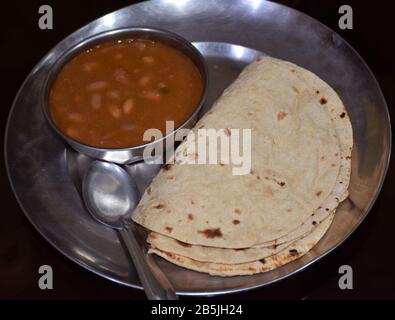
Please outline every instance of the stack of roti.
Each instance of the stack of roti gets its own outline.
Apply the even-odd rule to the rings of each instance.
[[[161,170],[147,189],[134,213],[133,220],[151,231],[147,240],[150,246],[150,251],[177,265],[194,270],[220,276],[248,275],[272,270],[304,255],[322,238],[330,226],[339,203],[348,196],[348,187],[351,171],[351,154],[353,142],[351,123],[344,105],[334,90],[316,75],[307,70],[288,62],[268,57],[262,57],[245,68],[233,84],[228,87],[213,107],[196,125],[192,132],[177,149],[174,156]],[[214,128],[229,136],[236,129],[251,129],[251,167],[248,174],[234,175],[232,164],[191,164],[200,157],[195,146],[201,128]]]

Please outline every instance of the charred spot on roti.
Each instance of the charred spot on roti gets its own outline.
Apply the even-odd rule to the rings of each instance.
[[[288,212],[292,212],[292,208],[288,208],[287,211]]]
[[[171,233],[173,229],[172,227],[167,226],[166,225],[165,230],[167,233]]]
[[[255,174],[255,171],[251,169],[250,174],[253,175]]]
[[[172,167],[172,164],[165,164],[163,167],[163,168],[165,171],[169,171]]]
[[[325,156],[321,156],[320,158],[321,160],[325,160]]]
[[[325,105],[327,103],[327,99],[324,97],[322,97],[319,102],[321,103],[319,104]]]
[[[240,220],[239,220],[236,219],[231,222],[235,225],[236,225],[240,224]]]
[[[260,180],[261,179],[259,175],[257,175],[256,178],[258,180]]]
[[[318,90],[316,90],[316,94],[319,94],[321,92]]]
[[[193,206],[194,204],[196,203],[192,200],[190,201]]]
[[[248,117],[249,116],[252,116],[254,114],[251,112],[247,112]]]
[[[152,191],[151,187],[148,187],[147,192],[148,195],[151,195],[151,191]]]
[[[285,186],[285,182],[282,181],[278,183],[281,187],[284,187]]]
[[[329,211],[329,208],[325,208],[326,211]]]
[[[332,167],[336,167],[336,164],[332,163],[331,166]]]
[[[177,240],[176,240],[178,244],[184,247],[189,248],[193,245]]]
[[[321,189],[320,191],[317,192],[316,195],[318,198],[322,193]]]
[[[150,240],[151,239],[156,239],[156,238],[155,234],[151,233],[149,235]]]
[[[289,250],[289,254],[292,256],[297,256],[299,254],[298,250],[294,249],[290,249],[292,250]]]
[[[241,209],[237,208],[233,211],[237,214],[241,214],[242,210],[241,212]]]
[[[198,230],[198,233],[202,234],[207,238],[211,239],[219,237],[222,237],[222,233],[220,228],[212,228],[210,229]]]
[[[314,221],[313,220],[312,225],[317,225],[317,223],[318,222]]]
[[[288,113],[281,111],[277,114],[277,120],[283,120],[288,114]]]
[[[260,261],[262,264],[266,264],[266,260],[265,259],[261,259]]]
[[[292,71],[294,74],[295,70],[296,69],[291,69],[291,73]]]
[[[346,156],[346,160],[350,160],[351,158],[351,156]]]
[[[153,208],[157,209],[161,209],[164,208],[164,205],[159,203],[160,204],[155,205]]]
[[[188,212],[187,218],[188,216],[188,220],[192,221],[194,218],[193,214],[189,213]]]
[[[299,93],[299,89],[295,86],[292,86],[293,91],[297,93]]]
[[[340,118],[344,118],[346,114],[347,113],[343,112],[340,114]]]

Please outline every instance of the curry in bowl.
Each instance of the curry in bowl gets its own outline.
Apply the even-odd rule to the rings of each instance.
[[[48,105],[50,116],[58,128],[67,136],[79,142],[90,146],[102,148],[124,148],[144,144],[143,135],[146,130],[152,128],[158,129],[165,133],[166,121],[174,121],[175,128],[181,125],[195,110],[202,96],[204,88],[202,76],[193,61],[181,51],[161,41],[141,39],[123,39],[104,42],[80,53],[65,64],[55,78],[50,91]]]

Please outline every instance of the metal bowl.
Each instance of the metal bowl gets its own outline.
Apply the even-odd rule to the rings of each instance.
[[[122,28],[103,32],[87,38],[73,46],[56,60],[45,81],[40,101],[40,103],[46,119],[57,134],[69,144],[76,151],[91,157],[120,164],[129,164],[141,160],[143,156],[144,149],[148,146],[155,150],[155,144],[161,144],[168,147],[173,145],[174,137],[175,133],[182,128],[190,128],[197,122],[197,116],[205,101],[207,93],[208,83],[207,67],[204,58],[196,48],[187,40],[174,33],[159,29],[143,27],[131,27],[129,28]],[[157,140],[140,145],[122,148],[103,148],[87,145],[68,136],[59,129],[49,113],[48,99],[52,85],[58,74],[65,64],[74,57],[88,49],[107,41],[123,39],[139,39],[159,41],[168,45],[182,52],[191,59],[198,69],[201,75],[203,83],[203,92],[201,98],[192,114],[178,127],[172,132]],[[163,155],[152,155],[156,157]]]

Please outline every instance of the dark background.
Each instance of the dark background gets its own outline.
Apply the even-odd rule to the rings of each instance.
[[[303,272],[269,287],[225,297],[231,299],[305,299],[395,299],[395,242],[394,236],[395,218],[392,202],[395,170],[391,165],[383,189],[373,209],[361,226],[340,248]],[[142,292],[115,284],[91,273],[67,259],[46,242],[29,223],[18,206],[10,188],[4,167],[4,158],[0,157],[1,214],[0,231],[0,299],[141,299],[146,298]],[[1,141],[8,113],[18,89],[29,72],[45,53],[66,36],[91,21],[105,14],[135,2],[118,0],[43,1],[9,1],[1,3],[0,54],[1,103],[0,112]],[[394,16],[390,1],[368,1],[297,0],[280,2],[302,11],[324,23],[344,37],[363,57],[377,77],[386,98],[391,115],[395,99],[394,77],[395,73]],[[354,12],[354,30],[341,31],[338,27],[338,7],[343,4],[351,5]],[[45,263],[51,265],[54,272],[54,290],[39,290],[37,283],[39,277],[38,268]],[[38,26],[38,7],[44,4],[52,5],[54,15],[54,30],[40,30]],[[351,265],[354,272],[354,290],[339,290],[338,285],[338,267],[345,264]]]

